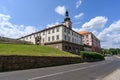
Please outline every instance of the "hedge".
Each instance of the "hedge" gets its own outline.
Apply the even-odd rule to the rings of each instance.
[[[93,52],[81,51],[80,54],[82,57],[82,58],[95,59],[104,60],[104,55],[101,54],[96,52]]]

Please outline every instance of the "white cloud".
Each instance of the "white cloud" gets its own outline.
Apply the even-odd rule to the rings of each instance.
[[[16,25],[14,24],[9,21],[11,17],[10,15],[0,14],[0,36],[2,36],[12,38],[16,38],[27,35],[28,34],[32,33],[36,31],[36,28],[32,26]]]
[[[85,13],[79,13],[79,14],[74,16],[74,18],[78,19],[82,17],[84,14]]]
[[[78,0],[76,3],[76,8],[80,8],[78,7],[82,4],[82,0]]]
[[[112,47],[116,48],[120,48],[120,20],[116,21],[116,22],[111,24],[110,26],[106,28],[101,32],[99,33],[98,37],[102,42],[103,47],[109,48]]]
[[[78,32],[79,30],[79,28],[71,28],[75,31]]]
[[[58,6],[55,8],[55,12],[59,14],[64,16],[64,15],[66,11],[66,10],[65,6]]]
[[[47,24],[47,27],[46,28],[52,27],[61,23],[57,22],[54,22],[56,23]]]
[[[88,22],[84,23],[81,28],[80,31],[83,30],[85,30],[93,32],[93,31],[96,32],[101,29],[105,27],[105,25],[108,20],[106,17],[102,16],[98,16],[92,19]]]

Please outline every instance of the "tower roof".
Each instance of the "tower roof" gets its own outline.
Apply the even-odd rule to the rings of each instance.
[[[70,20],[69,15],[69,13],[67,9],[66,11],[64,21]]]

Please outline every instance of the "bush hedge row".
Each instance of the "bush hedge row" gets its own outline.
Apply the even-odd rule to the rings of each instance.
[[[82,58],[95,59],[104,60],[104,55],[101,54],[96,52],[93,52],[81,51],[80,54],[82,57]]]

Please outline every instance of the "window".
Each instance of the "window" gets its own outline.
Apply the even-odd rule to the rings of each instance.
[[[88,38],[88,35],[86,35],[86,38]]]
[[[86,44],[89,45],[89,43]]]
[[[75,32],[73,35],[76,36]]]
[[[66,35],[64,35],[64,39],[66,40]]]
[[[70,30],[68,28],[68,32],[70,35]]]
[[[70,37],[68,35],[68,41],[70,41]]]
[[[76,44],[76,40],[75,38],[75,42]]]
[[[41,36],[40,32],[39,35],[40,36]]]
[[[66,32],[66,28],[64,28],[64,32]]]
[[[75,38],[76,37],[76,33],[74,33]]]
[[[74,38],[72,38],[72,42],[74,42]]]
[[[35,35],[34,33],[34,37],[35,39]]]
[[[72,34],[73,36],[73,32],[72,30]]]
[[[59,40],[59,35],[57,35],[56,38],[56,40]]]
[[[54,36],[52,36],[52,41],[54,41]]]
[[[39,34],[35,34],[38,36],[39,36]]]
[[[50,37],[48,37],[48,41],[50,41]]]
[[[30,38],[31,40],[31,35]]]
[[[89,40],[85,40],[88,42],[89,42]]]
[[[50,34],[50,30],[48,30],[48,34]]]
[[[52,33],[54,33],[54,29],[52,29]]]
[[[59,32],[59,28],[58,27],[56,31]]]
[[[45,35],[45,32],[43,32],[43,35]]]
[[[78,37],[81,39],[81,36]]]
[[[44,37],[43,39],[43,44],[44,42]]]

